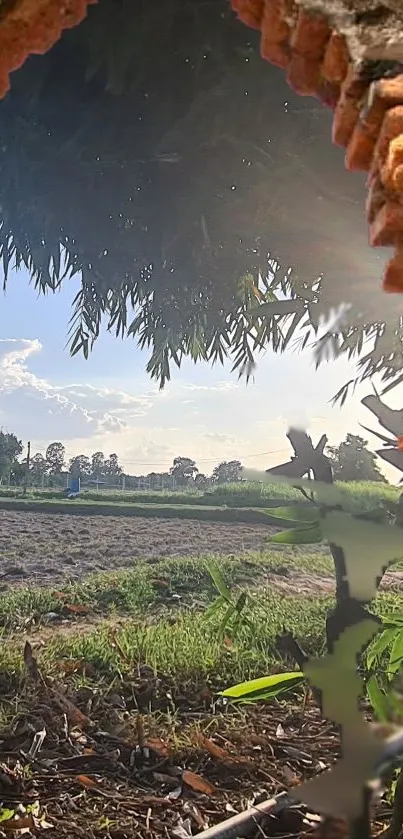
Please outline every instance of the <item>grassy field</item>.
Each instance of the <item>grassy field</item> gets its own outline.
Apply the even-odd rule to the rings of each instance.
[[[326,546],[290,548],[267,544],[272,528],[263,506],[300,497],[278,484],[220,487],[208,495],[122,496],[101,494],[71,502],[53,498],[0,499],[3,587],[0,597],[0,734],[12,785],[6,812],[0,808],[0,836],[3,821],[23,814],[33,835],[42,836],[42,823],[53,827],[61,837],[116,839],[133,835],[146,839],[165,839],[190,818],[193,834],[253,802],[257,789],[265,798],[316,773],[318,762],[328,767],[338,754],[339,740],[302,688],[268,705],[223,708],[217,694],[230,684],[295,666],[279,656],[276,637],[286,629],[310,655],[323,653],[325,616],[333,602],[332,561]],[[245,591],[249,622],[233,633],[223,627],[223,609],[207,620],[206,609],[218,596],[205,562],[212,553],[234,597]],[[397,491],[377,485],[343,487],[351,509],[366,510],[397,496]],[[401,610],[401,593],[385,588],[371,606],[379,615]],[[87,573],[97,567],[106,569],[100,573]],[[5,825],[8,836],[15,823]]]
[[[101,514],[187,518],[217,521],[259,521],[260,508],[275,506],[288,501],[304,503],[299,491],[281,483],[241,483],[218,485],[204,493],[194,491],[160,492],[139,491],[135,492],[109,492],[105,490],[95,491],[83,490],[78,499],[71,501],[66,499],[61,491],[31,489],[23,499],[21,489],[0,489],[0,509],[7,509],[12,505],[17,509],[42,509],[48,512],[62,512],[66,509],[73,514]],[[345,483],[338,484],[345,499],[346,507],[352,511],[366,511],[385,503],[397,501],[401,492],[400,488],[375,482]]]

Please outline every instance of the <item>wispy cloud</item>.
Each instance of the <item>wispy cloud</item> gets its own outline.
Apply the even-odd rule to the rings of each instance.
[[[53,431],[50,436],[55,437],[55,428],[64,439],[89,436],[105,432],[116,432],[125,428],[130,421],[137,417],[145,417],[153,405],[151,395],[136,397],[123,391],[102,387],[96,387],[88,383],[83,383],[60,386],[36,375],[29,367],[29,360],[43,349],[40,341],[22,338],[0,339],[0,392],[2,396],[3,414],[9,418],[10,427],[13,421],[24,426],[41,423],[44,438],[51,424]]]

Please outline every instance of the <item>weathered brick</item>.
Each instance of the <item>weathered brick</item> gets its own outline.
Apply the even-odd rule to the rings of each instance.
[[[321,64],[320,60],[310,59],[303,55],[294,52],[292,54],[287,73],[287,80],[291,87],[300,95],[315,95],[320,85],[320,68]]]
[[[393,246],[403,239],[403,204],[397,201],[388,200],[383,206],[376,216],[370,227],[370,243],[372,247],[376,247]]]
[[[322,60],[325,54],[326,46],[331,34],[331,30],[327,20],[323,15],[311,13],[300,6],[300,8],[296,25],[292,33],[290,43],[292,50],[305,57],[312,60]]]
[[[383,120],[382,125],[376,145],[373,161],[373,166],[377,168],[381,169],[385,163],[391,141],[403,133],[403,104],[387,111]]]
[[[332,83],[336,83],[340,85],[344,80],[347,74],[349,66],[349,54],[347,44],[344,36],[334,31],[328,41],[321,69],[322,76],[328,81]]]
[[[340,85],[336,83],[333,83],[323,78],[321,74],[316,92],[316,95],[325,106],[330,107],[333,111],[336,107],[340,96]]]
[[[398,185],[397,181],[401,175],[396,174],[403,165],[403,133],[402,133],[390,142],[384,166],[382,167],[381,174],[382,181],[386,188],[391,190],[398,191]]]
[[[377,176],[373,178],[368,188],[365,206],[365,211],[367,220],[371,225],[386,202],[387,196],[378,171]]]
[[[332,137],[334,143],[343,146],[347,146],[357,122],[362,105],[362,101],[368,86],[367,83],[360,78],[354,68],[350,66],[346,77],[342,85],[340,97],[336,108],[333,122]]]
[[[285,69],[288,67],[290,59],[290,52],[287,43],[274,43],[262,38],[261,40],[260,47],[261,57],[278,67]]]
[[[366,99],[360,113],[360,121],[367,134],[377,139],[386,113],[390,109],[403,104],[403,76],[400,76],[401,81],[397,83],[395,79],[388,79],[374,82],[370,85]]]
[[[260,29],[264,6],[264,0],[232,0],[232,7],[240,20],[251,28]]]
[[[347,147],[345,159],[346,168],[351,171],[366,171],[370,168],[376,144],[374,139],[369,136],[363,129],[361,123],[358,121],[355,126]]]
[[[265,0],[265,2],[261,24],[262,40],[272,44],[280,44],[288,42],[290,33],[290,29],[284,18],[284,12],[282,0]]]
[[[383,282],[383,290],[389,293],[403,293],[403,245],[399,244],[395,254],[387,264],[385,271]]]

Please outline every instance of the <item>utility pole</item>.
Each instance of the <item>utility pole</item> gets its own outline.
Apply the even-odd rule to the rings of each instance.
[[[28,441],[27,446],[27,450],[26,467],[25,471],[24,480],[23,495],[25,496],[26,495],[28,479],[29,475],[30,463],[30,459],[31,445],[30,441]]]

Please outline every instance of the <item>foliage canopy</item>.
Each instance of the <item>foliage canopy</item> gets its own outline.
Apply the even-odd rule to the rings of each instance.
[[[148,371],[162,386],[170,376],[170,364],[179,365],[185,356],[219,363],[229,356],[238,371],[249,373],[259,349],[283,350],[297,334],[304,343],[317,337],[320,317],[342,301],[353,304],[342,323],[320,337],[319,356],[342,351],[354,356],[368,346],[357,375],[367,377],[380,370],[386,379],[396,380],[402,365],[402,319],[393,300],[379,291],[381,264],[366,245],[362,180],[344,172],[342,156],[330,143],[330,115],[315,101],[294,96],[281,74],[260,59],[256,36],[234,18],[226,0],[99,1],[82,25],[71,31],[45,56],[34,56],[13,76],[11,93],[0,103],[0,245],[5,281],[12,266],[25,266],[39,291],[55,290],[74,276],[80,279],[70,330],[70,351],[88,353],[103,324],[121,336],[130,335],[150,351]]]

